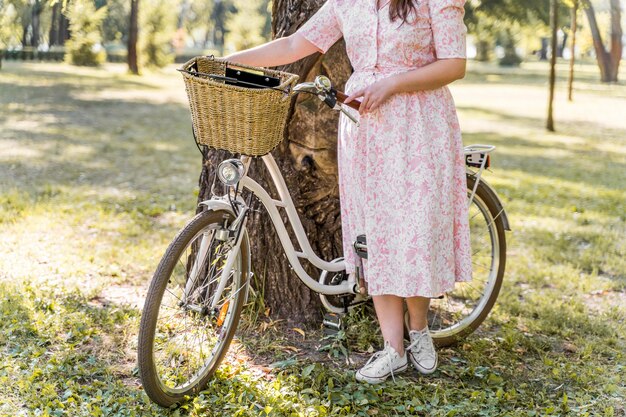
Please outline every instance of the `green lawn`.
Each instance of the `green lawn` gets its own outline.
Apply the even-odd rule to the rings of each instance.
[[[497,144],[493,169],[486,177],[503,198],[513,230],[508,236],[509,256],[502,295],[487,322],[462,344],[440,351],[441,367],[432,377],[421,377],[414,373],[377,387],[355,383],[338,345],[320,340],[319,329],[305,329],[305,336],[267,317],[247,322],[245,337],[248,354],[223,367],[204,393],[176,410],[165,410],[151,404],[140,388],[135,362],[137,325],[146,285],[168,241],[194,212],[201,158],[193,142],[182,79],[173,69],[139,78],[126,75],[122,65],[88,70],[65,65],[3,62],[0,79],[0,415],[13,416],[257,416],[348,416],[431,415],[436,416],[561,415],[626,416],[626,85],[601,85],[594,66],[580,64],[574,103],[565,101],[565,65],[561,66],[556,108],[557,134],[547,134],[543,126],[547,101],[546,65],[535,63],[513,70],[472,63],[467,79],[452,86],[467,143]],[[379,341],[369,317],[351,316],[347,336],[350,358],[360,364],[367,348]],[[316,353],[318,345],[327,345],[329,355]]]

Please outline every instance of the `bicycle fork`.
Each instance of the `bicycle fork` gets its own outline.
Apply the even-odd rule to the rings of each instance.
[[[215,292],[208,307],[210,312],[216,308],[228,281],[228,275],[232,269],[235,259],[239,252],[244,233],[242,233],[246,224],[249,211],[249,207],[243,205],[236,219],[232,222],[230,226],[208,232],[204,232],[202,241],[185,287],[182,302],[187,304],[188,298],[192,293],[196,287],[199,274],[205,263],[212,239],[220,241],[224,244],[234,235],[235,239],[218,281],[218,287]],[[245,287],[245,285],[237,290],[238,291]]]

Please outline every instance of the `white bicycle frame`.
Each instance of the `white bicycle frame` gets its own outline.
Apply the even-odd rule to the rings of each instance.
[[[327,262],[316,255],[311,246],[283,177],[271,153],[261,157],[267,169],[278,192],[279,200],[273,199],[265,189],[247,174],[251,158],[243,155],[240,160],[244,163],[246,171],[239,185],[248,189],[260,200],[268,212],[283,247],[285,253],[290,264],[302,282],[315,292],[327,295],[352,294],[356,293],[355,288],[355,280],[351,279],[338,285],[327,285],[321,284],[307,273],[302,266],[300,259],[305,259],[323,271],[338,272],[345,270],[345,262],[341,260],[334,262]],[[280,207],[284,208],[289,222],[294,232],[296,239],[301,250],[296,250],[289,236],[278,209]]]
[[[271,177],[275,187],[278,192],[279,200],[273,199],[265,189],[253,179],[246,175],[252,158],[242,155],[241,160],[245,168],[245,172],[239,183],[241,187],[248,189],[260,200],[268,212],[282,245],[285,254],[291,266],[302,282],[315,292],[326,295],[354,294],[358,292],[356,278],[351,274],[348,280],[338,285],[326,285],[322,284],[308,274],[304,269],[301,263],[301,259],[305,259],[321,270],[329,272],[339,272],[345,270],[345,262],[341,259],[330,262],[323,260],[313,251],[283,177],[271,153],[261,157]],[[495,150],[495,146],[477,144],[464,147],[464,155],[480,154],[485,155],[478,170],[471,174],[477,179],[469,199],[471,204],[486,166],[488,154]],[[243,233],[240,233],[228,258],[220,279],[220,285],[211,303],[211,308],[215,308],[223,290],[222,286],[226,283],[227,277],[240,246]],[[232,208],[224,197],[215,197],[200,203],[211,209],[225,209],[232,213]],[[302,250],[296,250],[290,238],[278,209],[285,208],[288,221],[292,228],[299,246]],[[206,256],[206,246],[203,238],[196,261],[201,261],[200,266]],[[189,289],[193,288],[198,267],[194,263],[188,284]]]

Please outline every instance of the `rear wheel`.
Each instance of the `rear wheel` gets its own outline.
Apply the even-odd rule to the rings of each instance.
[[[185,395],[192,395],[203,389],[226,355],[237,326],[245,299],[250,273],[249,241],[244,229],[239,251],[234,249],[236,237],[225,229],[235,218],[228,211],[205,211],[193,218],[177,235],[167,249],[153,277],[142,313],[138,343],[138,360],[141,379],[144,389],[152,401],[167,407],[183,399]]]
[[[448,293],[441,299],[432,299],[428,319],[429,328],[436,346],[446,346],[453,344],[474,331],[485,319],[491,310],[498,296],[502,283],[506,260],[506,251],[505,230],[500,205],[484,183],[480,182],[469,208],[469,216],[472,263],[472,282],[457,283],[454,291]],[[468,199],[471,194],[475,183],[475,177],[467,175]]]

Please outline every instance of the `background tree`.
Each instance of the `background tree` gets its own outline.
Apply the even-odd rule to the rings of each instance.
[[[96,8],[93,0],[75,0],[67,6],[66,15],[70,23],[71,37],[66,43],[66,61],[74,65],[97,66],[104,62],[106,58],[106,53],[102,45],[102,38],[101,29],[102,23],[106,15],[106,7]]]
[[[129,17],[129,30],[127,48],[127,61],[129,70],[132,74],[139,75],[138,56],[137,52],[138,34],[139,8],[139,0],[131,0],[131,3]]]
[[[106,0],[107,11],[107,15],[103,22],[102,27],[103,38],[104,42],[120,44],[127,42],[128,38],[130,7],[130,2],[123,0]]]
[[[141,66],[160,68],[172,62],[174,57],[172,47],[172,42],[175,31],[177,15],[171,12],[171,4],[164,0],[143,0],[140,21],[141,33],[139,37]]]
[[[522,61],[516,51],[519,34],[526,28],[533,30],[535,33],[540,32],[542,28],[547,28],[549,24],[549,16],[548,12],[549,0],[529,0],[522,2],[515,0],[468,0],[466,4],[466,15],[465,20],[470,33],[474,35],[477,41],[477,59],[483,61],[489,60],[496,44],[500,45],[503,49],[503,55],[500,62],[503,65],[517,65]]]
[[[547,128],[549,131],[554,132],[555,130],[553,114],[554,95],[555,91],[556,75],[557,42],[559,4],[558,0],[551,0],[550,14],[551,18],[551,28],[552,32],[551,41],[551,57],[550,66],[549,89],[549,101],[548,105]]]
[[[239,50],[248,48],[261,43],[265,40],[263,36],[263,32],[266,22],[264,15],[267,7],[267,0],[234,0],[234,10],[229,13],[226,25],[227,33],[225,37],[225,43],[233,50]]]
[[[571,50],[569,71],[568,84],[568,100],[573,102],[573,86],[575,74],[575,65],[577,44],[578,18],[579,4],[579,0],[572,0],[568,2],[570,8],[571,20],[570,28],[571,38]]]
[[[618,78],[620,62],[622,58],[623,48],[623,33],[621,23],[621,7],[620,0],[609,0],[611,21],[610,22],[610,47],[609,51],[605,46],[602,35],[596,16],[595,8],[590,0],[581,0],[585,13],[587,16],[593,39],[593,44],[598,64],[601,74],[601,80],[604,82],[617,82]]]
[[[25,19],[23,20],[29,24],[24,26],[23,45],[35,48],[39,46],[41,35],[41,15],[44,9],[44,2],[40,0],[31,0],[29,10],[29,19]]]
[[[519,56],[516,49],[516,36],[513,29],[511,24],[507,24],[499,33],[498,40],[503,49],[503,56],[499,61],[500,65],[505,66],[519,66],[522,61],[522,57]]]
[[[287,126],[285,139],[272,154],[280,167],[314,249],[324,259],[333,259],[342,256],[341,231],[336,158],[337,114],[323,108],[321,102],[315,98],[304,96],[298,99],[302,102],[294,108]],[[321,310],[319,298],[299,281],[288,265],[280,247],[280,243],[266,213],[262,211],[253,213],[251,221],[256,227],[248,229],[251,235],[256,286],[263,289],[265,302],[274,314],[300,322],[319,323]],[[286,71],[299,74],[302,81],[313,78],[316,74],[327,74],[341,90],[352,71],[346,55],[344,43],[340,41],[323,56],[317,54],[285,67]],[[274,38],[291,34],[314,13],[325,0],[275,0],[272,9],[272,30]],[[217,163],[227,156],[227,152],[209,151],[204,154],[199,199],[210,198],[210,186]],[[252,175],[263,184],[267,185],[269,177],[258,160],[251,165]],[[314,278],[319,272],[309,264],[304,267]]]
[[[21,44],[23,32],[22,27],[22,11],[26,6],[22,1],[0,0],[0,50],[17,45]]]
[[[51,6],[51,14],[52,12],[49,34],[49,46],[63,46],[70,37],[69,28],[69,22],[66,16],[63,12],[63,3],[60,1],[55,1]]]
[[[221,55],[224,51],[224,44],[227,31],[226,25],[227,17],[233,9],[232,0],[215,0],[213,11],[211,17],[211,21],[214,22],[213,29],[213,44],[218,47]]]
[[[185,31],[191,38],[195,47],[204,48],[210,47],[215,48],[213,36],[214,30],[216,23],[212,17],[214,10],[217,6],[215,0],[194,0],[191,3],[184,22]]]

